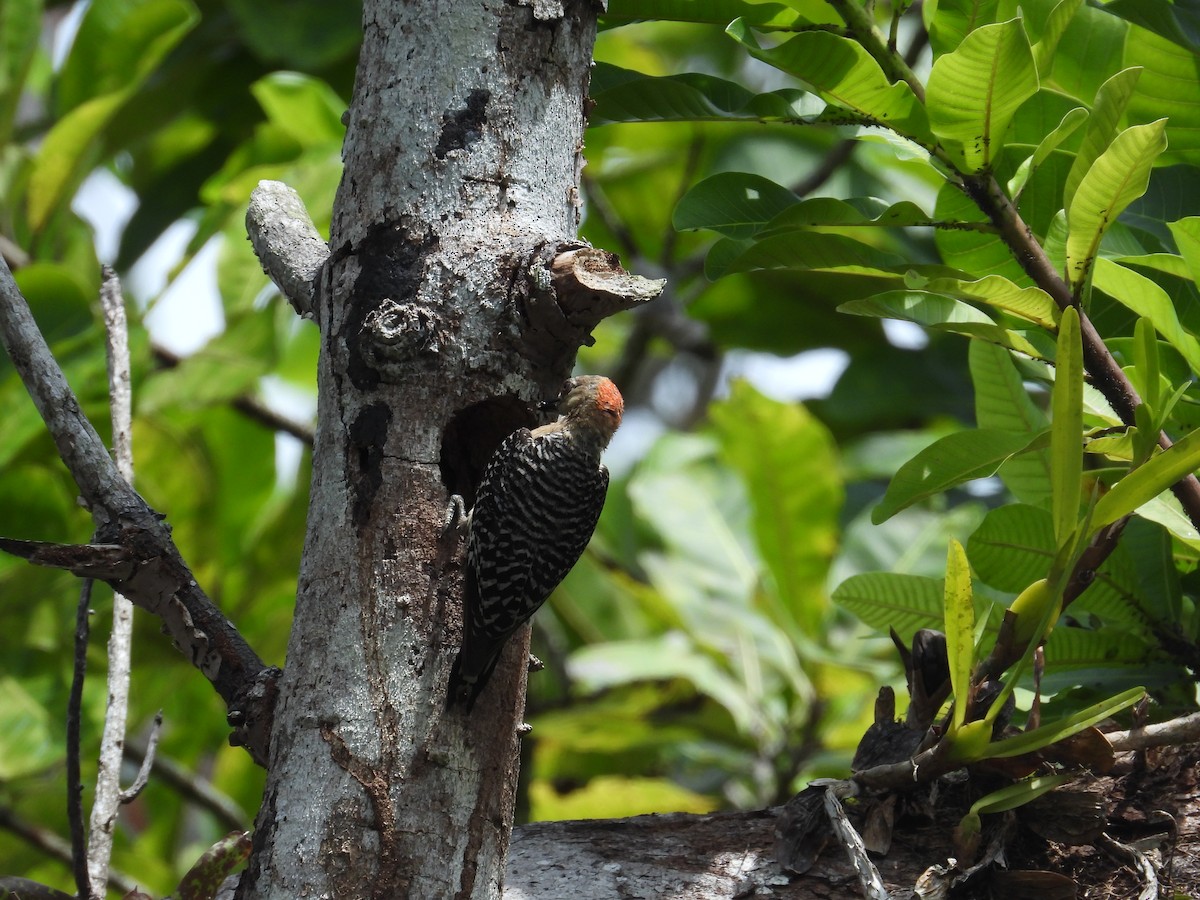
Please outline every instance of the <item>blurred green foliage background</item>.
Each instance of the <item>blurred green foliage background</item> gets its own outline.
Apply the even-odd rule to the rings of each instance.
[[[628,77],[699,73],[739,84],[748,98],[797,86],[778,70],[752,59],[713,22],[629,21],[665,5],[613,1],[596,46],[594,127],[588,132],[583,236],[641,275],[669,278],[666,296],[648,308],[604,322],[578,368],[613,375],[626,396],[629,419],[610,455],[614,485],[592,547],[535,621],[534,650],[548,665],[531,683],[520,814],[529,820],[758,807],[786,800],[807,777],[845,772],[881,684],[904,684],[881,618],[869,627],[830,599],[836,585],[874,571],[939,580],[949,537],[965,542],[1007,494],[997,479],[938,495],[873,526],[869,517],[893,473],[919,449],[977,420],[965,339],[838,312],[837,306],[879,291],[879,278],[798,265],[762,266],[711,281],[710,231],[676,229],[689,190],[722,172],[761,176],[802,196],[885,197],[955,217],[973,216],[932,165],[878,132],[711,112],[661,82],[628,89]],[[96,300],[102,260],[123,275],[133,321],[136,487],[168,520],[197,577],[268,663],[283,664],[304,530],[318,334],[276,297],[244,236],[244,206],[259,179],[279,179],[296,188],[326,234],[357,50],[360,8],[312,0],[97,0],[85,5],[2,0],[0,18],[0,234],[5,255],[93,424],[108,429],[103,338]],[[76,579],[0,558],[0,817],[65,835],[64,732]],[[228,748],[223,704],[145,615],[137,614],[130,731],[140,737],[158,708],[166,719],[160,753],[229,797],[249,827],[264,779],[243,751]],[[1147,67],[1129,115],[1157,114],[1156,79],[1168,79],[1174,42],[1115,13],[1083,7],[1055,62],[1053,83],[1022,107],[1009,142],[1034,147],[1072,105],[1090,104],[1102,82],[1131,59]],[[0,534],[34,540],[87,541],[92,524],[7,359],[0,359]],[[121,818],[113,866],[162,893],[231,825],[157,777]],[[1170,151],[1116,239],[1132,254],[1200,200],[1194,165],[1198,88],[1172,112]],[[993,235],[880,227],[855,236],[882,260],[1024,278]],[[199,288],[204,248],[215,251],[220,333],[180,356],[144,320],[171,290],[176,317],[211,303]],[[107,588],[97,587],[85,707],[85,784],[103,718]],[[1033,174],[1021,209],[1040,234],[1050,228],[1073,147]],[[0,828],[0,871],[66,887],[68,868]],[[927,39],[952,47],[955,3],[945,2],[929,33],[907,20],[900,41],[928,69]],[[728,7],[833,22],[832,8],[815,0],[787,4],[694,3],[715,21]],[[1195,282],[1179,277],[1168,284],[1185,326],[1198,325]],[[1128,312],[1099,296],[1096,321],[1131,328]],[[1023,3],[1032,30],[1041,31],[1053,4]],[[260,412],[280,409],[297,427],[283,430]],[[135,201],[128,221],[119,221],[117,198]],[[1157,531],[1144,539],[1163,553],[1169,542]],[[995,597],[1024,585],[993,584]]]

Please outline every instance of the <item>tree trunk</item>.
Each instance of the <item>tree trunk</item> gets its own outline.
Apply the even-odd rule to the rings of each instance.
[[[585,101],[597,11],[589,0],[502,2],[366,0],[363,43],[344,149],[345,170],[333,213],[329,257],[316,280],[313,310],[320,331],[319,402],[308,529],[294,622],[272,735],[268,781],[241,897],[498,897],[511,828],[528,635],[512,641],[495,676],[471,714],[444,710],[446,681],[459,641],[461,548],[442,532],[449,494],[461,493],[470,505],[475,480],[496,443],[532,418],[530,403],[556,391],[595,322],[619,306],[572,300],[550,262],[575,243]]]

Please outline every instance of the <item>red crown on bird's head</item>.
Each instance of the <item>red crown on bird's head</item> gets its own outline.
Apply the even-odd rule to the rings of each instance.
[[[597,409],[612,416],[614,429],[620,424],[624,408],[623,398],[616,386],[610,379],[600,378],[596,386],[594,403]]]

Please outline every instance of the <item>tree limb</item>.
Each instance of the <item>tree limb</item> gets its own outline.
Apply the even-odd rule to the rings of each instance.
[[[226,702],[234,732],[231,743],[245,747],[262,766],[266,761],[278,669],[266,666],[242,636],[202,590],[175,545],[163,518],[147,505],[123,477],[86,416],[53,357],[6,265],[0,265],[0,339],[46,424],[96,523],[98,543],[74,547],[5,540],[0,547],[31,560],[102,578],[140,607],[161,618],[175,645],[199,668]]]

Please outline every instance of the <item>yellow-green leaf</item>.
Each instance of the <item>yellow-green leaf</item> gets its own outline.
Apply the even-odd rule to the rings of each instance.
[[[957,730],[964,724],[970,692],[970,682],[973,666],[975,621],[969,565],[962,544],[952,539],[949,545],[944,592],[945,612],[945,629],[951,681],[954,698],[953,729]]]
[[[1052,509],[1056,544],[1060,547],[1064,545],[1077,526],[1081,493],[1082,463],[1082,417],[1083,369],[1079,317],[1075,307],[1069,307],[1062,313],[1057,344],[1057,357],[1051,403],[1052,411],[1051,444]]]
[[[1099,251],[1101,240],[1112,223],[1131,202],[1145,193],[1153,163],[1166,147],[1165,118],[1146,125],[1133,126],[1118,134],[1083,177],[1067,211],[1068,231],[1067,244],[1067,274],[1075,292],[1086,280]]]

